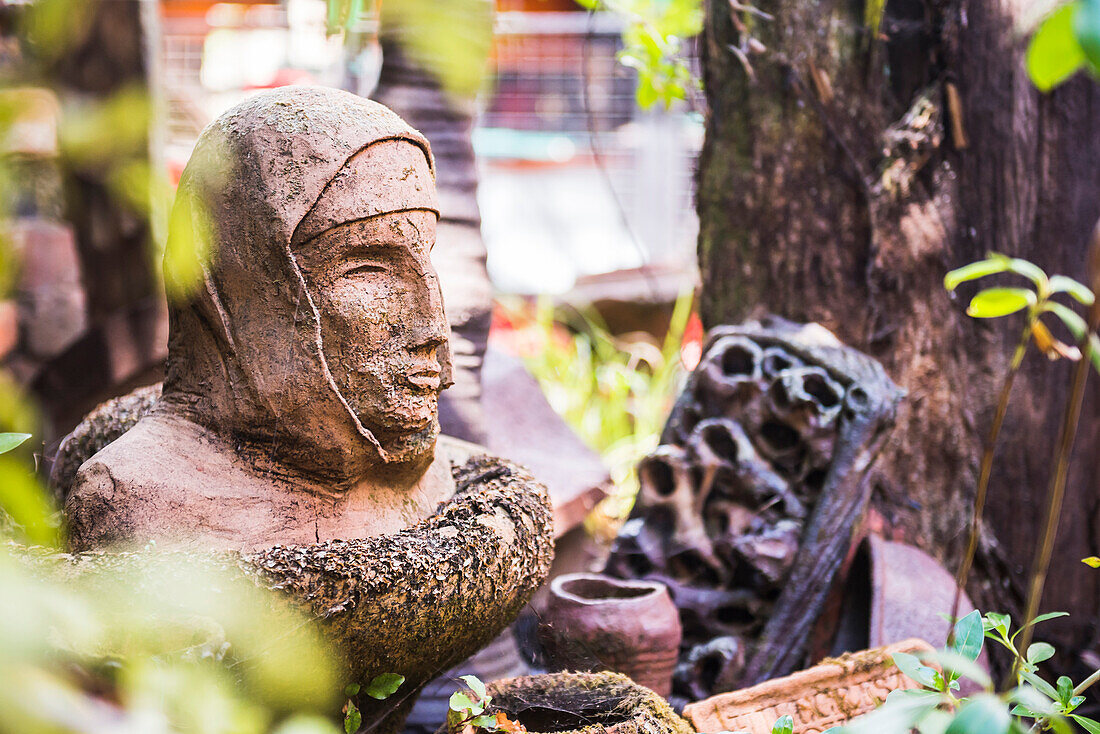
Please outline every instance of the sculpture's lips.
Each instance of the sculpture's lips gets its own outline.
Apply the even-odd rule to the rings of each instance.
[[[408,371],[405,376],[406,382],[413,387],[425,391],[439,391],[441,384],[441,370],[437,363],[431,365],[415,366]]]

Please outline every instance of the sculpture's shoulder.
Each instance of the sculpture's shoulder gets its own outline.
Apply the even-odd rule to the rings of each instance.
[[[150,540],[170,539],[175,534],[183,534],[180,519],[190,514],[187,508],[195,504],[190,491],[195,476],[214,455],[201,427],[152,415],[143,418],[131,429],[88,459],[78,470],[65,503],[65,510],[71,548],[78,551],[116,544],[142,544]]]

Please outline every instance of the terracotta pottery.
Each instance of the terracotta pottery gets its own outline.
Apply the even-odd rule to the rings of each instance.
[[[677,659],[682,633],[679,615],[665,585],[654,581],[625,581],[598,574],[575,573],[560,576],[551,583],[549,601],[539,631],[539,639],[552,666],[562,670],[609,670],[625,674],[638,683],[666,697],[671,691],[671,678]]]
[[[917,687],[916,683],[900,672],[892,661],[892,655],[900,651],[918,655],[933,650],[930,645],[918,639],[911,639],[895,645],[846,654],[838,658],[828,659],[813,667],[782,678],[775,679],[735,692],[720,694],[684,707],[684,716],[702,734],[731,731],[746,732],[750,734],[770,734],[775,721],[784,714],[794,718],[794,730],[802,734],[816,734],[841,725],[880,706],[892,690]]]
[[[675,713],[664,699],[620,674],[604,672],[600,673],[555,673],[502,680],[488,686],[488,693],[493,697],[492,708],[493,712],[503,712],[512,720],[523,724],[530,734],[548,733],[563,734],[578,732],[609,734],[695,734],[688,722]]]

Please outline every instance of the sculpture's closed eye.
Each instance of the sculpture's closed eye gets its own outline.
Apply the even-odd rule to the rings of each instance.
[[[387,271],[387,268],[384,264],[371,262],[373,263],[362,263],[356,264],[346,270],[343,275],[346,277],[350,276],[365,275],[375,273],[382,273]]]

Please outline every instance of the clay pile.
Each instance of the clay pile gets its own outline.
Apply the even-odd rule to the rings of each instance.
[[[631,516],[620,532],[606,570],[614,576],[658,580],[667,585],[680,612],[684,638],[674,684],[675,694],[694,701],[801,662],[801,647],[816,617],[832,579],[866,499],[863,480],[901,394],[873,360],[843,346],[824,328],[770,319],[712,331],[703,357],[674,408],[657,449],[639,464],[640,493]],[[811,527],[832,527],[830,534],[806,533]],[[779,635],[775,619],[787,618],[788,628]]]

